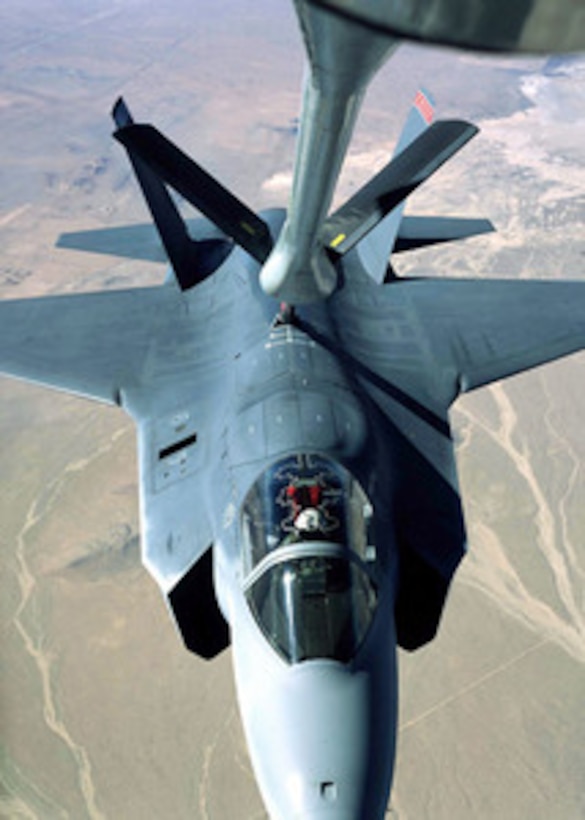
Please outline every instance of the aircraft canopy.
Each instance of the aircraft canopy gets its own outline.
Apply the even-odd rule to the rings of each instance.
[[[275,650],[290,664],[314,658],[328,658],[346,662],[352,658],[363,641],[374,614],[377,601],[376,589],[368,568],[376,558],[369,531],[372,508],[362,488],[349,472],[331,460],[319,455],[299,454],[282,459],[266,470],[248,492],[242,508],[242,529],[246,598],[256,621]]]

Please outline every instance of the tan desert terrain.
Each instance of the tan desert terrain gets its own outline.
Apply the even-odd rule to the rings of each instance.
[[[0,816],[10,818],[257,820],[266,816],[251,773],[234,695],[229,651],[209,665],[183,650],[154,583],[140,565],[134,430],[122,412],[5,379],[0,379],[0,549],[2,558],[0,720]],[[470,553],[456,579],[439,636],[433,644],[412,656],[400,655],[401,697],[398,760],[389,816],[407,820],[578,820],[585,817],[585,359],[583,354],[466,397],[454,409],[461,484],[468,524]],[[109,107],[122,92],[137,118],[153,122],[255,208],[287,203],[303,62],[300,41],[290,4],[247,0],[149,2],[40,0],[24,4],[6,0],[0,13],[0,299],[161,282],[165,266],[55,248],[60,233],[146,221],[147,216],[124,153],[110,138]],[[401,274],[585,278],[585,58],[560,60],[485,58],[405,46],[382,72],[370,92],[345,168],[338,199],[355,189],[386,162],[414,94],[421,84],[433,91],[440,115],[469,118],[482,128],[480,135],[413,197],[409,212],[489,216],[499,233],[396,260]]]

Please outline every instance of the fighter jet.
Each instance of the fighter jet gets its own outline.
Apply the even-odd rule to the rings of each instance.
[[[433,99],[421,90],[388,166],[331,214],[331,195],[365,86],[395,44],[328,12],[298,3],[309,62],[292,197],[288,208],[255,213],[151,125],[136,123],[123,99],[114,106],[115,136],[128,153],[171,265],[166,283],[151,287],[0,302],[0,369],[4,373],[123,408],[137,424],[139,457],[142,560],[159,585],[187,649],[210,660],[231,645],[239,704],[253,766],[268,811],[273,818],[381,819],[388,803],[394,765],[397,715],[396,647],[414,651],[435,637],[451,579],[465,552],[466,539],[448,410],[461,394],[585,347],[585,283],[397,277],[390,255],[492,230],[489,220],[403,215],[405,199],[478,132],[469,122],[435,119]],[[204,215],[192,224],[184,220],[168,190],[173,188]],[[65,236],[61,244],[90,246],[97,236]]]

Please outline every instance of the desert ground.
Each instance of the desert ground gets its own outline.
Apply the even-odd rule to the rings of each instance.
[[[210,664],[185,652],[154,583],[140,564],[134,428],[121,411],[2,378],[0,382],[0,548],[2,556],[0,722],[0,816],[10,818],[255,820],[266,816],[252,776],[235,700],[229,651]],[[585,359],[582,354],[458,400],[453,415],[470,550],[458,574],[437,640],[414,655],[400,654],[401,701],[397,769],[388,815],[403,820],[577,820],[585,816],[585,393]],[[164,265],[55,248],[60,233],[147,221],[147,215],[123,152],[111,138],[111,103],[123,92],[137,119],[152,121],[254,208],[286,204],[293,158],[304,54],[290,4],[248,0],[146,1],[5,0],[0,15],[0,299],[150,284],[164,279]],[[396,259],[398,274],[585,279],[585,57],[564,59],[484,57],[404,45],[377,78],[368,96],[340,182],[338,200],[357,188],[386,162],[418,86],[432,90],[440,115],[468,118],[481,127],[480,135],[413,197],[408,212],[488,216],[499,230],[495,234]]]

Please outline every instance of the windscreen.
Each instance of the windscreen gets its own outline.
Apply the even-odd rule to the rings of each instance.
[[[252,585],[246,594],[250,608],[268,640],[280,655],[291,664],[311,659],[326,658],[347,662],[352,658],[364,639],[376,606],[376,593],[370,578],[362,569],[346,559],[327,556],[308,556],[286,560],[267,569]]]

